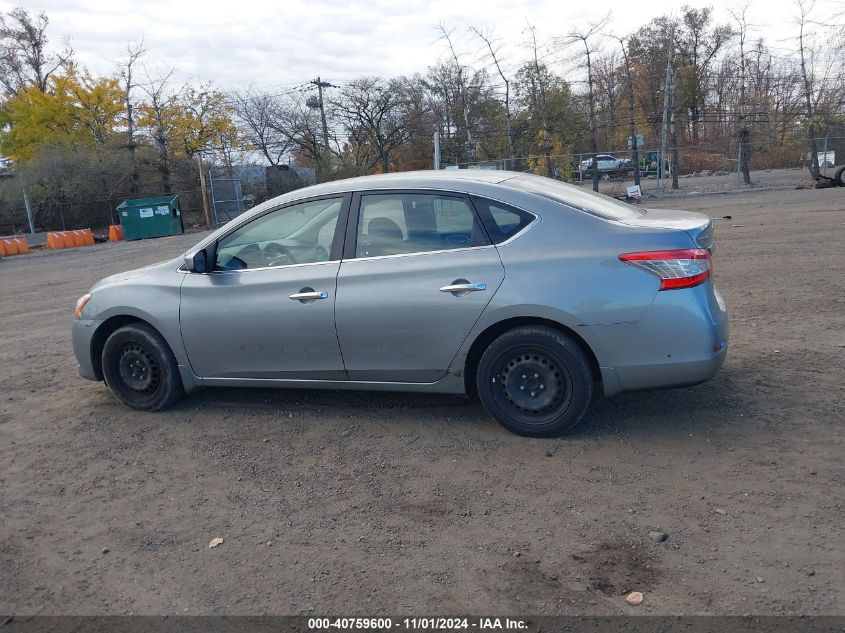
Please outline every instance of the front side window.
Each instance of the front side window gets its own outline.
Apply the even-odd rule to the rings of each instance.
[[[343,202],[341,197],[304,202],[281,208],[264,215],[233,231],[219,242],[216,255],[215,270],[237,270],[329,261],[336,226]]]
[[[487,243],[473,211],[464,198],[438,194],[385,193],[381,194],[366,194],[361,196],[360,209],[357,232],[356,257],[369,257],[445,250],[483,245]]]

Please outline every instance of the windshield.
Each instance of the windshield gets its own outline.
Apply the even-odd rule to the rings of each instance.
[[[521,190],[539,195],[589,213],[613,220],[623,220],[635,218],[642,216],[644,212],[637,208],[604,195],[585,190],[579,187],[558,181],[550,178],[526,174],[507,180],[507,184]]]

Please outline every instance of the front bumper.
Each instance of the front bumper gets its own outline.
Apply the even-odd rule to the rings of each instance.
[[[87,380],[98,381],[102,380],[95,370],[91,353],[93,336],[101,321],[77,319],[73,321],[72,328],[72,341],[73,351],[79,366],[79,375]]]

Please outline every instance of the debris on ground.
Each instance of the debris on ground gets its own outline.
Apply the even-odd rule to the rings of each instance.
[[[654,530],[649,532],[649,537],[656,543],[660,543],[665,541],[668,539],[668,535],[666,532]]]
[[[208,547],[210,548],[214,548],[220,545],[224,542],[224,539],[220,537],[214,537],[210,542]]]
[[[643,593],[636,591],[628,593],[625,599],[627,603],[632,606],[636,606],[641,604],[644,599]]]

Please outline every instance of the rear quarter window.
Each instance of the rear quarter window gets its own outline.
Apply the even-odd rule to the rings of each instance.
[[[494,244],[499,244],[520,232],[535,219],[534,215],[506,204],[472,195],[472,200],[491,239]]]

